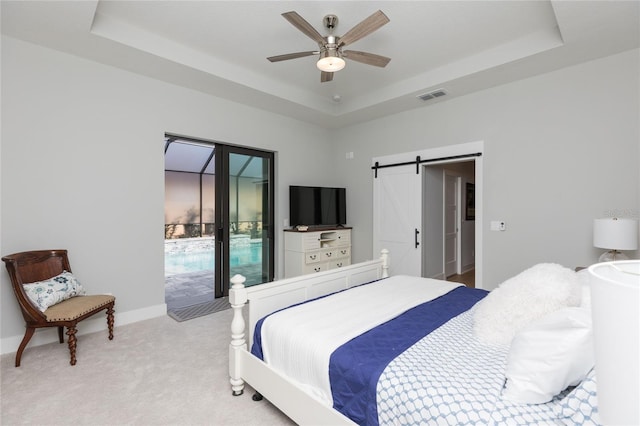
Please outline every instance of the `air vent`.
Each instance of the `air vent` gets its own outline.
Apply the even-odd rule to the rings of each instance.
[[[441,97],[446,95],[447,93],[445,89],[439,89],[419,95],[417,95],[417,98],[422,99],[420,100],[427,101],[436,98]]]

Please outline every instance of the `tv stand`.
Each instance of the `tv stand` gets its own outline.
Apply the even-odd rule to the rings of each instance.
[[[351,265],[351,227],[315,227],[302,232],[295,229],[285,230],[284,251],[285,278],[319,272]]]

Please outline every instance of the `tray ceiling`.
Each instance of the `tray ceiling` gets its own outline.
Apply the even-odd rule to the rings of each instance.
[[[2,6],[2,33],[14,37],[231,100],[328,127],[335,128],[443,101],[498,85],[639,47],[640,7],[637,1],[313,1],[4,1]],[[332,82],[321,83],[314,56],[275,63],[268,62],[266,57],[292,52],[316,50],[317,46],[282,17],[280,13],[295,10],[324,35],[322,17],[333,13],[340,19],[334,34],[339,35],[379,9],[391,19],[387,25],[351,45],[350,49],[372,52],[392,58],[388,66],[382,69],[347,60],[346,68],[336,73]],[[443,88],[447,94],[425,102],[416,96]]]

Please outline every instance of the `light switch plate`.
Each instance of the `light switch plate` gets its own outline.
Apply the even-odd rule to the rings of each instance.
[[[493,231],[505,231],[506,229],[506,222],[498,220],[499,221],[491,221],[490,224],[490,230]]]

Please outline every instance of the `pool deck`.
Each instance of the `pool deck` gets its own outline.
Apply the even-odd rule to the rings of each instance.
[[[173,275],[165,277],[165,300],[168,310],[181,308],[207,302],[214,300],[214,270],[206,270],[195,272]],[[247,278],[247,282],[259,282],[260,276],[260,270],[253,265],[246,266],[233,266],[233,274],[238,273],[243,275]]]

